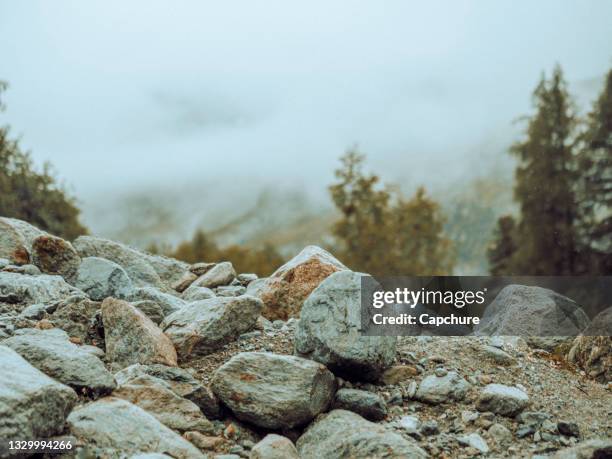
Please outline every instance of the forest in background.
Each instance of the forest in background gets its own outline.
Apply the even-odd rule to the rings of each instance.
[[[580,117],[564,80],[561,68],[557,66],[550,78],[543,77],[533,93],[534,112],[525,118],[526,132],[509,150],[518,163],[514,176],[514,211],[506,215],[500,215],[510,210],[488,195],[498,196],[504,192],[504,183],[482,181],[444,202],[434,199],[423,186],[407,198],[397,185],[383,183],[380,176],[364,171],[366,156],[354,148],[345,153],[336,174],[336,181],[328,187],[333,212],[305,214],[288,223],[270,239],[262,238],[245,244],[223,243],[223,233],[241,225],[253,215],[238,215],[235,221],[213,231],[196,230],[192,238],[175,246],[162,242],[149,244],[149,250],[192,262],[231,260],[240,272],[254,272],[264,276],[269,274],[289,256],[283,248],[288,240],[299,245],[314,243],[325,246],[353,269],[377,275],[430,275],[455,273],[458,265],[472,264],[473,273],[503,275],[568,275],[612,273],[612,70],[607,74],[601,94],[585,118]],[[81,221],[77,201],[57,179],[49,165],[38,168],[10,135],[8,126],[0,129],[0,215],[24,219],[43,229],[70,239],[87,232]],[[133,202],[137,215],[150,213],[151,201]],[[158,221],[167,225],[178,224],[161,209],[154,207],[160,213]],[[156,228],[142,223],[137,231],[154,233]],[[289,226],[300,229],[284,239],[282,231]]]

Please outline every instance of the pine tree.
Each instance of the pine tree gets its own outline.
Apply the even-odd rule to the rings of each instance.
[[[519,246],[512,262],[513,271],[522,275],[570,275],[576,273],[578,207],[575,189],[577,174],[573,149],[575,129],[577,121],[560,67],[556,67],[550,80],[542,79],[533,95],[536,112],[529,120],[525,139],[513,145],[511,152],[518,157],[519,163],[516,172],[515,198],[520,206],[520,218],[517,230],[517,239]]]
[[[587,119],[587,127],[581,138],[580,164],[581,180],[580,190],[582,218],[581,232],[589,259],[587,263],[591,272],[603,274],[612,274],[612,69],[607,75],[602,93],[595,103]]]

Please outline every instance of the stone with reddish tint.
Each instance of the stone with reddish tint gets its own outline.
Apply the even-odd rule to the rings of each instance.
[[[81,262],[81,259],[71,243],[61,238],[50,235],[41,235],[34,239],[32,246],[32,263],[38,267],[43,272],[48,274],[59,275],[69,280],[74,278]]]
[[[310,294],[322,281],[335,272],[348,269],[328,252],[316,246],[307,246],[296,256],[278,269],[269,277],[253,286],[251,291],[264,302],[264,310],[262,315],[270,320],[286,320],[290,317],[298,317],[303,303]]]

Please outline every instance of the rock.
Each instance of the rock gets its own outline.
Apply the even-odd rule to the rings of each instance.
[[[253,273],[242,273],[237,276],[237,281],[242,285],[246,287],[247,286],[252,282],[258,279],[258,275]]]
[[[165,318],[161,325],[164,331],[172,340],[181,359],[186,359],[191,356],[208,354],[221,347],[228,342],[236,340],[241,334],[252,329],[256,322],[263,305],[259,299],[246,295],[240,297],[214,298],[189,304],[178,311]]]
[[[470,434],[458,437],[457,438],[458,443],[465,446],[469,446],[476,449],[484,454],[488,453],[489,448],[485,440],[481,436],[476,433],[472,433]]]
[[[570,436],[578,438],[580,437],[580,432],[578,424],[574,422],[562,421],[558,421],[557,426],[558,432],[563,435]]]
[[[341,389],[337,391],[333,404],[333,409],[342,409],[354,412],[371,421],[379,421],[385,418],[387,414],[387,408],[383,398],[374,393],[366,391],[353,389]]]
[[[163,312],[164,316],[167,316],[183,308],[187,304],[182,299],[170,294],[161,291],[154,287],[142,287],[134,290],[129,300],[134,302],[141,301],[152,301],[158,304]]]
[[[137,378],[144,375],[149,375],[163,380],[168,386],[173,391],[178,395],[187,399],[195,403],[202,411],[207,418],[212,419],[216,419],[220,417],[220,408],[219,403],[216,397],[209,388],[204,386],[199,382],[187,370],[176,367],[171,367],[159,364],[146,365],[136,364],[128,367],[116,373],[115,378],[119,385],[124,385]]]
[[[303,303],[313,290],[319,286],[323,280],[333,273],[347,268],[328,252],[316,246],[307,246],[299,254],[279,268],[268,278],[257,287],[256,296],[262,299],[265,305],[263,315],[270,320],[279,319],[286,320],[290,317],[298,317]]]
[[[83,294],[82,292],[68,284],[59,276],[44,275],[33,277],[7,272],[0,272],[0,302],[5,302],[27,306],[34,304],[45,304],[55,302],[77,294]]]
[[[100,257],[114,262],[122,267],[127,273],[136,287],[152,286],[169,290],[172,284],[178,281],[189,268],[188,264],[168,258],[144,253],[120,243],[100,238],[89,236],[81,236],[72,243],[81,257]]]
[[[0,410],[0,457],[10,457],[18,454],[7,450],[6,440],[11,439],[15,440],[40,439],[59,434],[63,431],[66,418],[77,401],[77,395],[71,388],[55,381],[32,366],[16,352],[6,346],[0,345]]]
[[[171,340],[147,317],[133,306],[126,302],[112,298],[107,298],[102,304],[101,308],[102,320],[105,328],[106,356],[112,364],[113,368],[120,369],[135,363],[149,364],[158,363],[171,366],[177,366],[177,355]]]
[[[509,285],[502,290],[491,304],[486,308],[480,323],[475,328],[476,335],[536,336],[576,336],[589,325],[588,317],[581,307],[572,300],[551,290],[539,287],[519,285]]]
[[[400,428],[409,435],[413,436],[418,434],[419,430],[421,426],[421,423],[418,417],[414,416],[402,416],[397,422],[399,428]]]
[[[176,394],[164,380],[148,375],[143,375],[132,379],[115,390],[112,396],[126,400],[142,408],[168,427],[181,432],[194,431],[205,433],[215,432],[212,423],[205,418],[196,404]]]
[[[58,237],[49,235],[41,235],[34,239],[32,246],[32,263],[38,267],[44,273],[61,276],[65,279],[69,281],[74,278],[81,262],[81,259],[71,243]]]
[[[456,372],[449,372],[441,377],[434,375],[427,376],[420,384],[416,394],[418,400],[432,404],[436,404],[453,401],[460,401],[464,399],[471,385]]]
[[[301,459],[343,459],[373,457],[422,459],[429,457],[415,442],[389,430],[382,426],[368,421],[356,414],[346,410],[334,410],[312,424],[297,441],[297,450]]]
[[[254,446],[249,457],[251,459],[300,459],[297,451],[293,443],[288,438],[275,434],[268,434],[266,437]]]
[[[60,382],[76,389],[86,389],[97,395],[109,392],[116,387],[112,374],[108,372],[100,359],[70,342],[68,336],[64,331],[57,329],[46,330],[24,329],[17,331],[14,336],[6,340],[2,344],[16,351],[32,365],[44,373]]]
[[[216,266],[217,263],[211,263],[199,262],[201,263],[196,263],[190,266],[189,271],[196,275],[198,277],[203,275],[215,266]]]
[[[172,459],[171,456],[165,455],[166,454],[152,453],[140,453],[142,454],[137,454],[130,457],[130,459]]]
[[[19,315],[20,318],[32,320],[40,320],[44,318],[48,315],[48,305],[42,304],[33,304],[33,305],[26,307]]]
[[[108,297],[113,297],[121,299],[128,299],[132,293],[133,289],[131,281],[127,274],[122,267],[115,263],[101,258],[93,257],[89,257],[83,259],[77,273],[74,285],[86,293],[92,300],[99,301],[103,300]]]
[[[238,285],[239,286],[222,286],[215,289],[216,296],[225,297],[238,296],[242,295],[246,293],[246,288],[242,286]]]
[[[165,316],[163,311],[157,302],[149,300],[135,301],[131,304],[135,307],[150,319],[158,326],[163,320]]]
[[[231,262],[223,262],[217,264],[200,277],[194,282],[191,285],[198,287],[214,288],[223,285],[229,285],[236,276],[236,273]]]
[[[388,369],[382,374],[381,381],[386,385],[396,385],[400,383],[408,381],[419,373],[416,367],[408,365],[394,365]]]
[[[612,380],[612,306],[598,314],[593,320],[590,326],[583,331],[583,336],[579,336],[575,338],[567,355],[568,361],[575,364],[585,371],[589,376],[599,382],[604,383]]]
[[[51,314],[49,319],[54,326],[62,329],[72,338],[77,338],[83,343],[104,344],[103,337],[103,332],[101,325],[98,321],[100,307],[100,303],[92,301],[82,294],[69,297],[62,301],[55,303],[55,309]]]
[[[498,445],[502,446],[508,444],[512,441],[513,435],[512,437],[512,432],[503,425],[499,423],[495,423],[489,427],[488,432],[491,437],[495,442]]]
[[[499,415],[511,417],[515,416],[525,409],[529,403],[529,398],[525,392],[517,388],[498,384],[489,384],[482,391],[476,403],[476,408],[480,411],[489,411]]]
[[[216,295],[211,289],[204,287],[191,286],[186,290],[182,293],[182,299],[186,302],[192,302],[204,300],[216,297]]]
[[[179,435],[158,421],[155,417],[144,410],[126,401],[112,397],[108,397],[77,408],[68,416],[68,423],[73,434],[86,442],[102,448],[109,448],[126,453],[146,452],[151,453],[166,453],[172,457],[184,459],[199,458],[204,459],[204,455]]]
[[[612,439],[608,438],[609,439],[593,439],[580,443],[576,446],[559,451],[553,455],[551,459],[604,459],[612,457]]]
[[[232,411],[238,419],[269,429],[291,428],[305,424],[327,408],[332,400],[335,390],[335,377],[323,365],[298,357],[259,352],[237,354],[215,372],[212,383],[212,390]]]
[[[420,429],[420,433],[425,436],[431,436],[436,435],[440,432],[438,423],[434,420],[429,420],[427,421],[426,421],[422,424]]]
[[[310,295],[303,305],[294,340],[296,354],[323,363],[336,374],[346,379],[377,380],[385,370],[391,366],[395,358],[397,337],[381,336],[362,336],[360,330],[361,315],[360,288],[360,274],[345,270],[336,272],[325,279]]]
[[[45,233],[32,226],[25,222],[13,218],[0,217],[0,258],[7,259],[11,263],[22,265],[30,263],[32,242],[34,238]]]
[[[208,436],[201,433],[193,431],[190,431],[183,434],[183,437],[201,450],[214,450],[223,445],[227,441],[221,437],[212,436]]]
[[[502,365],[513,365],[517,362],[513,357],[504,351],[496,347],[490,346],[482,346],[481,351],[483,355],[496,363]]]
[[[0,270],[4,269],[6,266],[10,265],[11,262],[8,259],[4,258],[0,258]]]
[[[189,271],[186,271],[181,278],[172,285],[172,288],[176,291],[180,293],[185,291],[198,277],[197,275]]]
[[[538,349],[542,349],[552,353],[557,353],[559,350],[567,348],[566,351],[571,345],[575,337],[573,336],[530,336],[525,339],[526,343],[532,348]]]

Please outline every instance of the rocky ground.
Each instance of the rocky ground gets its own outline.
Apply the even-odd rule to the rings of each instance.
[[[574,303],[571,323],[586,335],[574,339],[509,337],[507,310],[504,302],[533,302],[542,315],[556,312],[558,297],[545,289],[517,286],[500,293],[485,327],[495,336],[445,337],[362,337],[358,331],[360,278],[323,249],[308,247],[266,279],[235,272],[230,262],[190,264],[143,253],[114,242],[86,236],[69,243],[16,220],[0,218],[0,375],[0,457],[29,456],[33,451],[10,449],[9,441],[44,440],[69,441],[73,449],[53,452],[56,457],[221,458],[474,458],[597,458],[612,457],[611,337],[588,336],[587,330],[608,330],[611,314],[609,309],[592,321]],[[527,320],[538,321],[536,313]]]

